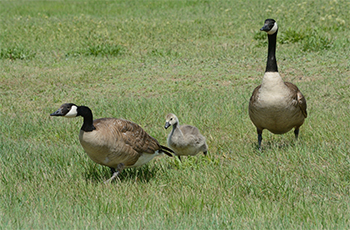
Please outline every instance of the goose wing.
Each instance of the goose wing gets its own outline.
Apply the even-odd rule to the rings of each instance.
[[[285,82],[285,85],[293,92],[292,97],[297,103],[301,110],[305,118],[307,118],[307,105],[305,97],[303,95],[296,85],[293,85],[295,84],[289,82]]]
[[[140,153],[148,153],[153,154],[155,151],[160,149],[160,146],[157,140],[151,136],[145,131],[137,124],[128,120],[118,119],[118,124],[116,128],[121,131],[121,135],[125,143],[125,144],[129,145],[136,151]]]
[[[261,85],[260,85],[258,86],[254,89],[254,90],[250,99],[250,104],[254,104],[256,100],[257,102],[259,94],[260,93],[258,93],[261,87]]]
[[[198,129],[198,128],[195,127],[190,125],[182,125],[179,127],[182,132],[185,136],[187,134],[198,135],[200,133]]]
[[[189,144],[199,144],[205,141],[205,137],[202,135],[201,134],[198,128],[194,126],[188,125],[183,125],[181,126],[180,127],[182,134],[183,132],[184,137],[188,143]]]
[[[128,120],[112,118],[101,118],[103,119],[98,119],[93,122],[98,131],[100,125],[102,125],[109,129],[113,135],[108,135],[108,137],[113,136],[115,148],[116,148],[123,152],[123,151],[130,152],[126,149],[132,150],[133,153],[138,153],[138,155],[144,153],[148,153],[153,154],[155,151],[160,149],[160,145],[156,139],[152,137],[146,132],[137,124]]]

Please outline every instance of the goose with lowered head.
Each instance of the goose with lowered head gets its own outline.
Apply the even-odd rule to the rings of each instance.
[[[113,118],[104,118],[93,120],[93,115],[91,109],[85,106],[78,106],[72,103],[65,103],[55,112],[49,115],[54,116],[62,116],[67,118],[71,118],[79,116],[83,116],[83,124],[80,130],[79,137],[80,143],[87,154],[95,163],[109,167],[112,173],[112,176],[106,183],[111,181],[118,176],[124,168],[137,167],[147,163],[155,157],[164,153],[170,156],[172,156],[173,151],[165,146],[160,145],[156,139],[152,137],[137,124],[128,120]]]

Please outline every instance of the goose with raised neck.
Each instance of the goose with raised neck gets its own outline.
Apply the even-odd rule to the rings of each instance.
[[[259,149],[261,149],[262,135],[263,130],[266,129],[275,134],[282,134],[287,132],[294,128],[295,137],[297,140],[299,133],[299,129],[307,116],[307,107],[305,98],[296,85],[289,82],[284,82],[279,73],[275,54],[276,54],[276,48],[278,27],[276,21],[273,19],[266,19],[264,25],[260,30],[266,32],[268,37],[268,52],[265,73],[261,84],[255,88],[249,102],[249,116],[256,128],[258,136],[258,143]]]

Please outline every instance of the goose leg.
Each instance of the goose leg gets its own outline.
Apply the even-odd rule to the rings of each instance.
[[[299,127],[297,127],[294,129],[295,139],[298,139],[299,131]]]
[[[116,172],[115,168],[110,168],[111,174],[112,175]]]
[[[116,169],[114,168],[109,168],[111,169],[112,177],[104,182],[106,184],[112,183],[111,182],[111,181],[118,177],[119,173],[122,173],[120,172],[124,169],[124,165],[125,164],[121,163],[119,164],[118,164]]]
[[[112,179],[113,180],[118,176],[119,172],[114,170],[114,172],[111,178],[105,181],[104,183],[107,184],[111,183]]]
[[[258,140],[259,151],[260,150],[261,150],[262,135],[262,130],[261,130],[257,128]]]
[[[204,151],[203,153],[206,157],[207,155],[207,151]]]

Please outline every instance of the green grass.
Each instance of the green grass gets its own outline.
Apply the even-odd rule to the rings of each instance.
[[[0,1],[0,229],[243,229],[350,229],[350,150],[349,137],[350,71],[349,2],[344,0],[332,1],[307,1],[300,3],[291,0],[283,1],[173,1]],[[164,145],[169,131],[164,129],[165,115],[170,112],[177,114],[181,123],[196,125],[208,139],[209,155],[184,158],[182,164],[173,158],[161,157],[140,168],[125,170],[117,181],[106,187],[103,183],[110,175],[109,169],[95,164],[87,157],[79,143],[78,135],[83,119],[66,119],[48,116],[64,102],[72,102],[89,106],[96,117],[120,117],[136,122]],[[282,135],[274,135],[265,130],[263,134],[263,151],[258,151],[256,131],[248,116],[248,101],[253,90],[261,81],[265,68],[267,49],[266,34],[259,31],[267,17],[276,19],[279,25],[277,56],[280,74],[287,81],[291,81],[299,87],[307,99],[309,116],[301,128],[299,141],[294,141],[293,132]]]

